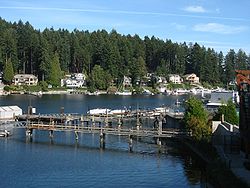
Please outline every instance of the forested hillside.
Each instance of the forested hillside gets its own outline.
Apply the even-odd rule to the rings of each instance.
[[[0,71],[12,64],[14,73],[31,73],[38,76],[39,80],[43,80],[52,82],[54,74],[60,76],[60,70],[63,74],[81,72],[85,73],[90,77],[95,74],[94,70],[101,72],[108,80],[118,80],[124,75],[131,76],[133,80],[140,79],[148,72],[154,72],[160,75],[165,76],[171,73],[183,74],[194,73],[198,75],[201,81],[205,81],[211,84],[227,83],[234,79],[235,76],[234,69],[248,69],[250,62],[250,56],[240,49],[236,52],[231,49],[226,55],[221,52],[217,52],[213,49],[203,47],[198,44],[174,43],[170,39],[162,40],[155,37],[150,38],[146,36],[142,39],[137,35],[122,35],[113,30],[109,32],[102,30],[92,32],[75,30],[71,32],[65,29],[55,30],[52,28],[42,31],[34,29],[31,24],[20,21],[17,23],[10,23],[0,18]],[[59,83],[53,83],[55,85]]]

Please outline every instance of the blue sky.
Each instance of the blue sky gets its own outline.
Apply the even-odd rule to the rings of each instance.
[[[218,51],[228,52],[230,48],[238,51],[241,47],[248,55],[250,52],[250,0],[241,0],[237,1],[229,0],[143,0],[45,0],[41,1],[23,0],[0,0],[0,16],[7,21],[17,21],[21,19],[25,22],[28,21],[37,29],[41,29],[53,27],[54,29],[63,28],[67,29],[71,31],[75,28],[82,30],[86,30],[93,31],[99,29],[105,29],[110,32],[113,29],[122,34],[137,34],[142,38],[153,35],[163,40],[170,39],[175,42],[196,42],[207,47],[211,47]]]

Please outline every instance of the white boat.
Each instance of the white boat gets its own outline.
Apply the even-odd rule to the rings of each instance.
[[[125,114],[129,112],[128,110],[118,109],[114,109],[116,110],[111,110],[109,113],[109,114],[114,115],[120,115]]]
[[[119,92],[119,91],[114,94],[119,95],[124,95],[125,96],[132,95],[132,92],[130,91],[125,91]]]
[[[96,109],[92,109],[87,112],[87,114],[92,115],[100,115],[109,114],[111,110],[106,108],[102,109],[103,108],[98,108]]]
[[[167,107],[158,107],[154,109],[154,111],[153,115],[157,115],[156,116],[163,114],[167,114],[165,113],[169,112],[169,108]]]
[[[88,95],[91,95],[96,96],[100,94],[100,92],[96,91],[92,93],[90,92],[85,93]]]
[[[0,137],[6,137],[10,136],[10,132],[6,130],[2,131],[0,131]]]
[[[30,92],[29,94],[39,97],[41,97],[43,95],[42,91],[38,91],[40,92]]]
[[[144,92],[143,90],[142,94],[147,95],[153,95],[155,94],[150,91],[146,89],[144,89]]]
[[[190,93],[190,91],[185,89],[177,88],[179,89],[175,89],[172,93],[172,95],[177,95],[175,96],[182,95]]]

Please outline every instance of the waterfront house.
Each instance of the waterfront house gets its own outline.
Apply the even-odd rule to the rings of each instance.
[[[38,82],[38,78],[35,76],[31,74],[18,74],[14,76],[13,81],[14,85],[23,85],[36,86]]]
[[[199,77],[195,76],[197,75],[193,73],[191,74],[184,75],[184,78],[186,82],[191,83],[199,83]]]
[[[169,74],[169,81],[175,84],[180,84],[184,81],[183,80],[180,75],[176,74]]]
[[[86,83],[86,78],[85,74],[79,73],[74,73],[70,75],[66,75],[64,79],[61,79],[61,85],[62,87],[65,86],[68,88],[79,88],[83,87]]]
[[[132,82],[130,77],[126,76],[124,76],[122,86],[123,84],[123,88],[133,87],[132,86]]]
[[[157,77],[157,84],[166,84],[167,82],[166,78],[161,76],[157,76],[156,79]]]

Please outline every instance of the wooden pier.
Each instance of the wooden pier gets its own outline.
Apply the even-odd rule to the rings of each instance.
[[[105,139],[106,135],[115,135],[124,136],[128,138],[129,151],[132,151],[133,144],[133,138],[146,137],[154,139],[159,146],[161,146],[161,140],[165,138],[180,137],[186,137],[189,132],[178,129],[169,128],[167,129],[162,126],[164,121],[162,116],[154,117],[156,123],[149,127],[143,126],[141,119],[144,118],[151,118],[153,117],[139,116],[112,116],[97,116],[70,114],[53,114],[47,115],[27,115],[17,116],[18,122],[15,127],[20,128],[24,128],[26,131],[26,135],[28,138],[32,138],[33,130],[48,131],[49,136],[52,140],[54,132],[64,131],[65,132],[73,132],[75,135],[75,139],[79,140],[78,133],[91,134],[99,134],[100,139],[100,147],[105,149]],[[134,119],[133,126],[128,127],[123,124],[124,119],[130,119]],[[179,119],[180,115],[176,118]]]

